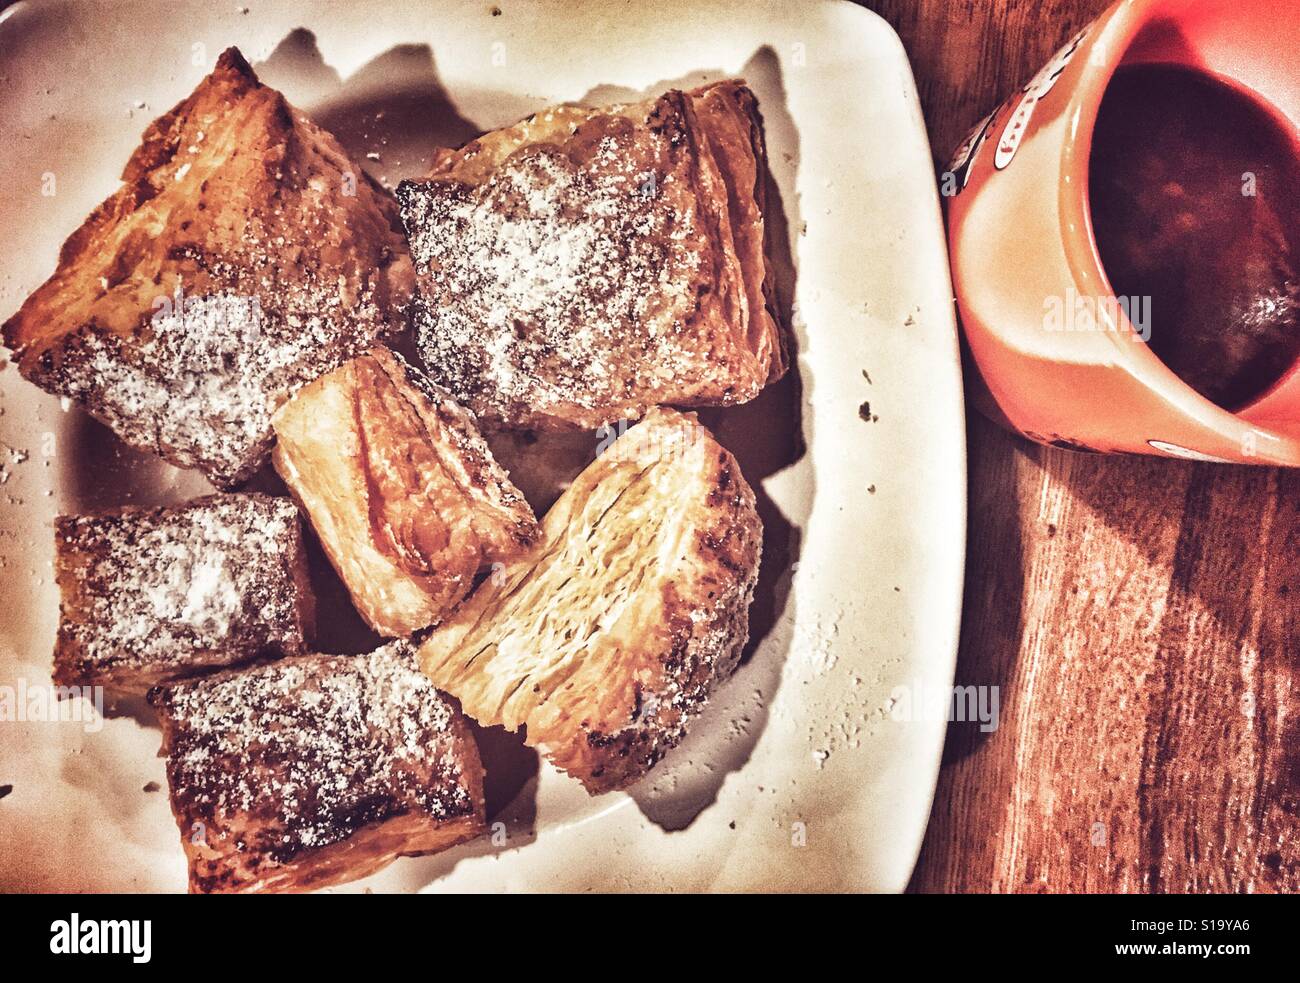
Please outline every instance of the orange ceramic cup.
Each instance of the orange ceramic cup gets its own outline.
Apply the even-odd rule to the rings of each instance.
[[[940,179],[946,204],[953,278],[965,337],[976,368],[975,402],[991,416],[1037,441],[1085,450],[1154,454],[1215,461],[1300,466],[1300,364],[1250,405],[1231,413],[1187,386],[1156,356],[1115,299],[1093,237],[1088,190],[1089,155],[1096,116],[1109,79],[1120,64],[1163,62],[1198,67],[1259,95],[1294,123],[1300,122],[1300,0],[1121,0],[1064,46],[1031,82],[978,125]]]

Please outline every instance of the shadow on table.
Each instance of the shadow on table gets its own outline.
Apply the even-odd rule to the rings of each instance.
[[[1024,546],[1021,534],[1021,517],[1015,505],[1024,498],[1020,467],[992,466],[987,462],[1005,458],[1009,443],[1017,456],[1033,455],[1037,446],[1005,432],[973,411],[967,415],[968,473],[968,531],[962,622],[954,687],[996,687],[999,701],[999,719],[1005,719],[1024,627]],[[943,755],[945,765],[964,759],[978,750],[994,732],[983,730],[978,720],[952,720],[948,725]]]

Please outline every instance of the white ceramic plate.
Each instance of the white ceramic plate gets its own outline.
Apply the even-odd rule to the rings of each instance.
[[[903,686],[920,702],[945,700],[953,679],[963,568],[965,493],[964,428],[958,347],[932,162],[907,57],[886,23],[849,3],[772,4],[483,3],[231,3],[20,3],[0,14],[0,229],[0,316],[8,316],[53,269],[59,244],[117,184],[117,175],[147,123],[190,92],[226,45],[238,44],[269,84],[332,130],[386,183],[420,172],[433,145],[456,143],[560,100],[606,102],[730,75],[743,75],[759,95],[792,268],[784,273],[799,346],[797,378],[766,393],[758,405],[709,417],[760,492],[768,531],[754,651],[684,744],[633,792],[589,799],[578,785],[497,738],[496,835],[436,857],[401,860],[381,874],[343,889],[794,890],[900,890],[907,884],[927,821],[946,724],[916,705],[909,721],[890,709]],[[51,574],[53,515],[108,505],[180,500],[205,488],[202,480],[123,449],[107,431],[24,382],[11,366],[0,372],[0,558],[0,710],[26,693],[25,720],[0,722],[0,784],[14,787],[0,803],[0,889],[184,890],[184,865],[166,795],[158,732],[144,711],[120,706],[101,721],[36,721],[31,691],[47,686],[58,601]]]

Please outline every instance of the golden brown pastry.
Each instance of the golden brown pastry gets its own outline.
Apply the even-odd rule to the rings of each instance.
[[[484,828],[483,772],[473,735],[454,701],[437,692],[418,668],[408,643],[398,640],[367,655],[311,655],[166,685],[149,693],[161,719],[171,801],[189,864],[190,891],[197,893],[306,891],[370,875],[398,857],[436,852],[479,835]]]
[[[433,377],[491,428],[592,429],[617,420],[638,418],[653,405],[724,405],[745,402],[785,372],[786,360],[765,248],[765,150],[756,99],[743,82],[729,80],[686,93],[674,90],[646,102],[600,110],[561,105],[438,156],[427,180],[403,182],[397,191],[420,287],[415,312],[420,354]]]
[[[152,509],[126,508],[95,515],[58,517],[55,524],[56,574],[62,597],[54,658],[54,680],[61,685],[102,685],[118,692],[143,693],[158,682],[251,661],[301,653],[312,630],[314,603],[307,573],[300,516],[292,501],[256,494],[227,494],[204,497],[181,506]]]
[[[487,581],[419,648],[420,662],[436,685],[459,698],[467,714],[484,724],[527,729],[525,739],[594,793],[624,787],[641,777],[678,743],[716,685],[734,671],[747,638],[749,607],[759,567],[761,526],[753,495],[734,459],[692,416],[656,408],[610,447],[572,483],[544,519],[542,540],[530,555]]]
[[[16,351],[21,374],[50,392],[73,397],[131,445],[156,452],[178,466],[200,468],[217,486],[233,487],[257,469],[271,447],[271,413],[297,387],[374,344],[379,335],[402,328],[413,277],[394,202],[349,160],[335,139],[292,108],[280,93],[261,84],[237,49],[230,48],[191,96],[152,124],[125,169],[122,188],[99,206],[64,245],[56,272],[3,327],[3,341]]]
[[[277,469],[310,518],[325,550],[365,620],[382,635],[403,636],[434,623],[468,593],[482,568],[520,556],[535,540],[538,528],[531,509],[495,461],[469,413],[396,354],[381,347],[346,363],[300,390],[273,418],[277,441],[273,457]]]

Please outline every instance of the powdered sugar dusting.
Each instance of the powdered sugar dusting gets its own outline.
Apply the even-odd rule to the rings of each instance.
[[[361,174],[336,142],[261,83],[237,50],[229,48],[191,96],[154,122],[124,170],[124,185],[86,220],[65,249],[57,270],[4,326],[6,339],[17,346],[24,375],[49,391],[78,399],[130,444],[158,453],[177,466],[200,468],[216,484],[229,488],[252,476],[273,444],[269,417],[297,388],[373,345],[382,334],[401,329],[413,278],[393,203]]]
[[[542,143],[512,153],[483,185],[472,188],[453,181],[405,182],[397,191],[423,293],[415,314],[422,356],[434,376],[482,417],[518,422],[533,413],[564,412],[568,407],[597,411],[599,423],[619,417],[616,408],[600,419],[598,411],[631,400],[653,403],[653,394],[702,372],[705,354],[689,334],[695,287],[704,263],[695,209],[670,192],[684,179],[672,167],[672,142],[668,135],[612,125],[586,158],[577,162],[565,151]]]
[[[96,414],[129,442],[166,451],[172,461],[184,467],[204,466],[214,480],[227,485],[243,478],[258,464],[272,442],[271,417],[280,403],[310,379],[372,343],[377,333],[374,329],[352,338],[329,307],[340,303],[337,292],[322,298],[321,306],[275,316],[265,314],[256,297],[225,293],[189,298],[152,318],[150,336],[127,347],[116,336],[88,332],[77,352],[63,362],[61,374],[65,391],[76,399],[93,399]]]
[[[262,654],[298,653],[304,647],[300,609],[303,602],[293,573],[302,551],[298,513],[291,501],[258,495],[225,495],[208,497],[178,508],[130,510],[103,516],[60,517],[56,534],[59,581],[64,595],[58,637],[58,676],[64,681],[91,679],[99,681],[141,677],[151,681],[214,665],[231,665]]]
[[[240,828],[239,839],[223,848],[265,854],[283,863],[300,853],[344,840],[362,827],[416,810],[440,821],[473,813],[473,796],[462,772],[463,750],[455,733],[459,712],[418,669],[410,644],[398,640],[364,656],[306,656],[167,686],[150,697],[164,715],[168,740],[168,772],[175,809],[185,821],[203,823],[212,846],[232,827]]]

